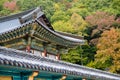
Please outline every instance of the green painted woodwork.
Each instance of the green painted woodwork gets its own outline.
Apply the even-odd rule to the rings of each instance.
[[[0,69],[0,75],[3,76],[20,76],[20,73],[16,72],[8,71],[10,70],[6,71],[1,71]]]
[[[11,31],[7,32],[4,34],[0,35],[0,45],[2,45],[9,48],[20,49],[26,49],[26,46],[29,45],[32,47],[30,48],[36,49],[42,51],[44,51],[44,47],[46,47],[46,50],[50,53],[54,54],[61,53],[65,53],[67,48],[73,46],[72,41],[66,40],[64,38],[60,37],[59,36],[52,33],[48,30],[44,29],[46,28],[42,26],[36,22],[33,22],[29,24],[24,24],[23,27],[20,27]],[[43,46],[42,42],[43,44],[44,42],[52,44],[50,45],[52,46],[47,45],[49,46]],[[58,45],[61,46],[59,50],[56,46]]]
[[[11,41],[17,38],[20,38],[24,36],[29,33],[30,33],[31,28],[31,24],[28,25],[30,26],[26,25],[26,27],[21,27],[17,29],[7,33],[1,35],[0,38],[0,43],[5,43],[3,42]]]
[[[24,79],[20,76],[12,76],[13,80],[26,80]]]
[[[34,49],[41,51],[44,51],[44,48],[36,45],[31,45],[31,48]]]
[[[32,76],[33,70],[31,69],[27,69],[21,68],[10,66],[6,67],[8,66],[4,66],[0,65],[0,76],[12,76],[13,78],[13,80],[28,80],[28,78],[31,74]],[[34,80],[40,80],[38,79],[45,80],[59,80],[62,76],[63,74],[51,72],[45,71],[39,71],[38,77],[37,75]],[[67,75],[67,76],[66,80],[82,80],[81,76],[76,76],[76,77],[72,75]],[[89,79],[88,79],[86,80],[91,80]]]
[[[7,43],[2,43],[5,47],[17,49],[20,49],[25,48],[26,44],[26,40],[21,38],[17,38],[19,39],[15,39],[11,41],[5,42]]]

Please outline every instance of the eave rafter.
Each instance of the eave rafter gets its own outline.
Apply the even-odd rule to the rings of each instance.
[[[44,24],[42,24],[42,22],[39,21],[39,20],[36,20],[36,21],[39,25],[42,25],[38,27],[41,27],[41,29],[43,29],[42,33],[39,33],[39,36],[40,36],[40,34],[44,33],[43,36],[46,36],[49,41],[54,42],[60,45],[64,45],[65,46],[66,45],[66,46],[76,46],[77,44],[80,44],[80,43],[78,43],[65,39],[55,34],[54,34],[55,32],[51,32],[45,28],[45,25]],[[41,26],[44,26],[44,27],[41,27]],[[45,32],[44,31],[45,31]],[[36,33],[37,33],[37,32]],[[42,35],[41,36],[42,36]]]
[[[16,29],[5,33],[0,35],[0,43],[8,42],[9,41],[19,38],[23,37],[29,33],[30,33],[30,30],[31,24],[26,24],[28,25],[24,25]]]

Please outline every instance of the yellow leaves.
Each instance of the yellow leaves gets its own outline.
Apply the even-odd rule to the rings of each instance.
[[[72,24],[74,27],[78,27],[82,25],[85,25],[85,27],[87,23],[85,22],[81,16],[76,13],[73,13],[71,17],[71,20],[70,20]]]
[[[68,23],[70,22],[58,21],[54,23],[53,26],[56,30],[66,32],[71,32],[72,34],[73,30],[73,27]]]
[[[54,7],[56,11],[59,10],[60,10],[60,6],[56,3],[55,5],[54,3]]]
[[[73,13],[71,17],[70,22],[73,27],[76,31],[82,31],[86,29],[87,24],[83,19],[81,16],[76,13]]]
[[[110,67],[110,71],[113,72],[117,72],[117,70],[120,70],[120,40],[119,42],[120,36],[120,32],[116,29],[112,28],[108,31],[104,31],[102,35],[103,36],[99,38],[98,45],[97,46],[98,50],[96,55],[94,56],[96,56],[95,60],[99,62],[99,61],[103,63],[105,63],[108,58],[109,56],[110,58],[111,56],[113,65],[109,66]]]
[[[119,32],[113,28],[111,29],[109,30],[111,31],[104,31],[104,33],[103,33],[101,38],[99,39],[98,43],[97,48],[101,50],[102,49],[107,49],[107,48],[119,46],[120,45],[116,45],[118,44],[118,40],[120,37],[120,32]]]
[[[56,20],[56,22],[53,23],[53,27],[54,27],[54,29],[59,30],[59,31],[63,31],[63,32],[70,32],[70,33],[74,33],[75,34],[75,33],[80,35],[82,35],[82,33],[80,33],[86,29],[87,23],[84,21],[84,19],[79,15],[77,13],[73,13],[70,20],[67,21],[66,20],[62,20],[63,18],[61,20],[59,19],[59,20],[57,20],[60,17],[61,18],[61,16],[59,16]],[[53,16],[52,19],[53,19]],[[63,17],[63,15],[62,16]],[[63,12],[64,13],[64,12]],[[64,18],[65,18],[65,17]]]

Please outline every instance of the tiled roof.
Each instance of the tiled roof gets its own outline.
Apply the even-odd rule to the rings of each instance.
[[[80,76],[93,79],[108,80],[120,80],[120,75],[115,74],[103,71],[102,71],[95,69],[90,68],[78,65],[65,62],[53,59],[49,59],[49,58],[42,57],[32,54],[29,53],[29,54],[25,52],[13,49],[6,48],[2,47],[0,47],[0,66],[2,65],[6,66],[7,65],[19,68],[33,69],[37,71],[45,71],[50,72],[63,74],[77,76],[79,77]]]
[[[52,43],[57,43],[55,44],[60,45],[68,47],[73,47],[77,45],[84,44],[85,42],[85,40],[78,38],[72,35],[73,36],[67,35],[61,34],[57,32],[53,29],[52,28],[51,24],[50,23],[47,18],[46,18],[44,13],[41,11],[40,7],[37,7],[36,9],[26,12],[26,13],[26,14],[21,14],[25,12],[19,13],[21,15],[18,15],[14,17],[14,15],[12,15],[12,17],[0,18],[0,43],[3,43],[11,40],[17,36],[17,38],[23,36],[27,35],[29,32],[29,34],[33,34],[33,37],[42,38],[42,39]],[[33,25],[32,28],[28,28],[34,23],[37,23],[38,24],[37,29],[34,30]],[[12,36],[8,34],[12,33]],[[34,19],[33,17],[36,15],[36,16]],[[30,26],[28,27],[25,26]],[[9,19],[6,19],[7,18]]]

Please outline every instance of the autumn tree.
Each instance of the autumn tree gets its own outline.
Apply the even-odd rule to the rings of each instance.
[[[73,27],[75,33],[80,35],[81,34],[82,36],[82,31],[84,35],[84,31],[86,28],[87,24],[83,18],[83,17],[76,13],[73,13],[70,20],[70,23]]]
[[[94,62],[89,64],[90,66],[100,69],[104,70],[108,70],[112,72],[119,73],[120,73],[120,30],[118,29],[111,28],[109,31],[104,31],[101,36],[103,37],[99,38],[99,39],[97,46],[97,50],[98,48],[97,53],[95,56],[95,60]]]
[[[55,30],[64,32],[73,33],[74,33],[74,30],[72,26],[70,26],[72,25],[68,23],[70,22],[66,22],[61,20],[59,21],[57,21],[53,23],[53,26]]]
[[[86,17],[85,19],[86,21],[89,25],[91,29],[89,30],[91,30],[91,34],[89,34],[90,36],[88,37],[91,37],[90,42],[90,43],[94,44],[95,43],[96,44],[98,40],[98,37],[100,37],[100,34],[105,30],[107,30],[111,28],[111,27],[115,22],[115,16],[108,14],[110,13],[102,12],[99,11],[91,15]]]
[[[13,1],[8,1],[3,4],[4,8],[6,8],[11,11],[13,11],[17,9],[17,4],[16,6],[17,1],[15,0],[11,0]]]

